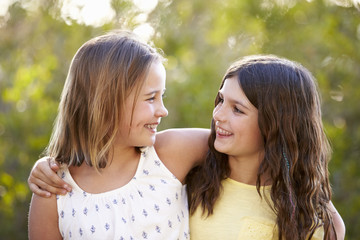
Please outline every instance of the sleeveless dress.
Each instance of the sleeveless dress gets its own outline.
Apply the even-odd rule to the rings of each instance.
[[[156,154],[154,147],[141,148],[142,153],[140,159],[135,175],[130,182],[120,188],[106,192],[97,194],[88,193],[82,190],[74,181],[67,167],[64,167],[57,173],[72,186],[72,191],[63,196],[57,195],[57,204],[60,233],[64,239],[125,239],[129,240],[142,239],[190,239],[188,226],[189,220],[186,188],[164,165]]]

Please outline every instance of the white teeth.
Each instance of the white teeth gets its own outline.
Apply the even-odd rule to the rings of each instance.
[[[218,127],[217,129],[216,127],[216,132],[221,135],[226,135],[227,136],[231,135],[231,133]]]
[[[156,129],[157,125],[158,124],[146,124],[145,127],[151,129]]]

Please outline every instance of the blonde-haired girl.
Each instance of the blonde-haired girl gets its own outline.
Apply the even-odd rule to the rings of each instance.
[[[59,109],[51,139],[45,154],[54,158],[61,166],[58,175],[72,185],[72,190],[65,195],[53,195],[49,198],[43,198],[34,194],[31,201],[29,217],[29,239],[189,239],[187,197],[183,182],[188,171],[202,159],[207,148],[206,139],[210,131],[198,129],[166,131],[156,136],[156,129],[160,122],[168,113],[163,104],[162,97],[165,91],[165,81],[166,75],[161,56],[156,50],[138,39],[133,33],[125,31],[118,31],[94,38],[85,43],[74,56],[62,93]],[[154,148],[155,136],[157,141]]]

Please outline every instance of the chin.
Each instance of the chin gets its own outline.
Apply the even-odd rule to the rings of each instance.
[[[215,150],[221,153],[225,153],[223,148],[217,144],[216,143],[215,141],[214,146]]]
[[[150,139],[146,141],[144,141],[144,146],[153,146],[155,143],[155,136]]]
[[[216,143],[215,141],[214,146],[215,150],[219,152],[220,153],[227,154],[229,155],[231,151],[232,150],[227,147],[223,145],[216,144]]]

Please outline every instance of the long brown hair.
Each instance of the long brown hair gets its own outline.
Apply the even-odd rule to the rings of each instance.
[[[124,104],[131,91],[135,91],[136,99],[145,79],[150,66],[154,61],[162,60],[162,56],[153,48],[143,42],[135,35],[128,31],[113,31],[113,32],[91,39],[81,46],[72,60],[68,74],[61,96],[59,110],[51,138],[45,154],[54,157],[58,162],[79,166],[84,162],[97,169],[105,167],[108,161],[109,153],[114,142],[123,114],[132,114],[131,112],[124,113]]]
[[[271,200],[272,204],[267,200],[277,216],[276,222],[278,227],[279,239],[304,239],[311,238],[317,228],[323,226],[325,231],[325,240],[335,235],[331,214],[327,206],[331,198],[331,189],[328,176],[328,164],[331,153],[331,149],[323,128],[321,116],[320,101],[315,79],[309,71],[300,64],[272,55],[265,56],[251,56],[234,63],[227,71],[222,81],[220,90],[227,78],[237,77],[239,85],[249,100],[258,110],[258,124],[264,140],[265,154],[258,170],[256,187],[261,198],[262,196],[260,188],[267,183],[262,182],[260,177],[267,171],[271,177]],[[190,213],[193,214],[198,206],[202,208],[204,214],[211,215],[214,210],[214,204],[221,194],[222,188],[221,181],[229,177],[231,172],[228,161],[227,155],[219,152],[214,148],[215,135],[214,120],[212,120],[209,141],[209,151],[204,164],[192,170],[187,179],[187,186],[189,201]],[[215,101],[215,107],[219,102],[219,95]]]

